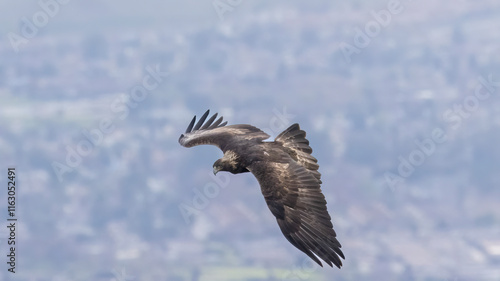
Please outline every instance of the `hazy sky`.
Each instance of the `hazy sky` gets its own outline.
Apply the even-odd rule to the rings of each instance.
[[[127,0],[121,1],[114,0],[106,1],[89,0],[85,1],[71,0],[58,0],[64,4],[59,4],[59,10],[55,16],[51,18],[45,30],[70,30],[92,30],[96,31],[112,27],[121,29],[146,27],[151,28],[159,28],[166,26],[177,28],[188,27],[192,25],[210,25],[221,21],[214,6],[224,7],[224,3],[237,3],[227,9],[232,9],[227,18],[236,20],[244,16],[251,16],[253,11],[271,9],[275,7],[309,9],[323,9],[328,6],[335,8],[348,5],[359,6],[355,4],[365,1],[351,1],[347,3],[333,3],[323,0],[303,2],[299,1],[276,1],[271,3],[259,0],[249,1],[235,1],[219,0],[197,1],[193,0],[177,1],[168,0],[164,1],[158,0],[149,0],[140,2]],[[4,37],[6,32],[19,30],[19,20],[25,17],[30,19],[39,11],[43,10],[41,3],[52,3],[57,0],[44,0],[40,1],[25,1],[21,2],[11,1],[0,1],[0,16],[1,20],[0,31]],[[368,5],[376,5],[381,1],[370,1]]]
[[[47,26],[47,29],[56,29],[67,27],[78,28],[77,24],[86,23],[81,28],[99,30],[117,24],[122,28],[126,26],[138,26],[138,22],[152,26],[173,23],[200,23],[207,22],[211,19],[218,19],[209,1],[168,1],[152,0],[144,1],[139,4],[135,1],[97,1],[93,0],[85,1],[69,0],[66,5],[59,4],[60,9],[56,15],[52,18]],[[21,2],[7,1],[0,2],[0,14],[2,23],[0,27],[2,33],[16,29],[21,18],[25,17],[32,19],[33,15],[43,9],[38,1]],[[49,3],[53,0],[46,0],[41,2]]]

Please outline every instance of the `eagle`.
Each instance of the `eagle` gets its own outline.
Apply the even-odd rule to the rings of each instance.
[[[191,147],[199,145],[215,145],[223,151],[224,155],[213,164],[213,172],[225,171],[235,174],[250,172],[254,175],[260,184],[261,190],[270,211],[274,215],[283,234],[290,243],[308,256],[322,267],[321,259],[331,267],[336,266],[341,269],[342,263],[340,258],[345,259],[334,229],[327,209],[325,197],[321,191],[321,175],[318,171],[317,159],[311,155],[312,150],[306,137],[306,132],[300,129],[299,124],[295,123],[278,135],[274,141],[264,141],[271,136],[253,126],[247,124],[227,125],[227,121],[223,122],[223,116],[217,119],[217,112],[206,121],[210,111],[208,109],[195,125],[196,117],[195,115],[184,133],[179,137],[179,143],[185,147]]]

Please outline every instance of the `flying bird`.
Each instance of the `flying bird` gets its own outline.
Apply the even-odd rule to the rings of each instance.
[[[196,124],[196,116],[192,119],[185,133],[180,135],[179,142],[183,147],[190,147],[207,144],[218,146],[225,154],[213,164],[213,172],[226,171],[234,174],[250,172],[255,176],[259,183],[266,202],[270,210],[275,217],[282,232],[287,240],[321,266],[320,258],[333,268],[333,264],[339,268],[343,265],[341,259],[345,258],[333,227],[330,216],[327,210],[325,198],[321,191],[321,176],[318,170],[317,159],[311,155],[312,150],[306,137],[305,131],[301,130],[297,123],[290,126],[276,137],[274,141],[266,141],[270,136],[256,127],[245,124],[231,125],[227,126],[222,117],[216,120],[217,113],[206,120],[209,114],[208,109]]]

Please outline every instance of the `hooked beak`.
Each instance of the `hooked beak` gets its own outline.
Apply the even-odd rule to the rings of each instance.
[[[219,171],[220,170],[216,168],[218,167],[213,167],[213,174],[216,175]]]

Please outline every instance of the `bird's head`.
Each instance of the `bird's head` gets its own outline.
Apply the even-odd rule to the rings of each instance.
[[[226,171],[235,174],[247,172],[249,172],[250,171],[243,166],[242,166],[232,158],[226,154],[225,154],[223,158],[221,158],[214,162],[213,167],[213,172],[215,176],[219,171]]]
[[[213,167],[213,172],[215,176],[219,171],[223,171],[224,169],[224,162],[223,164],[222,159],[218,159],[218,160],[214,162]]]

